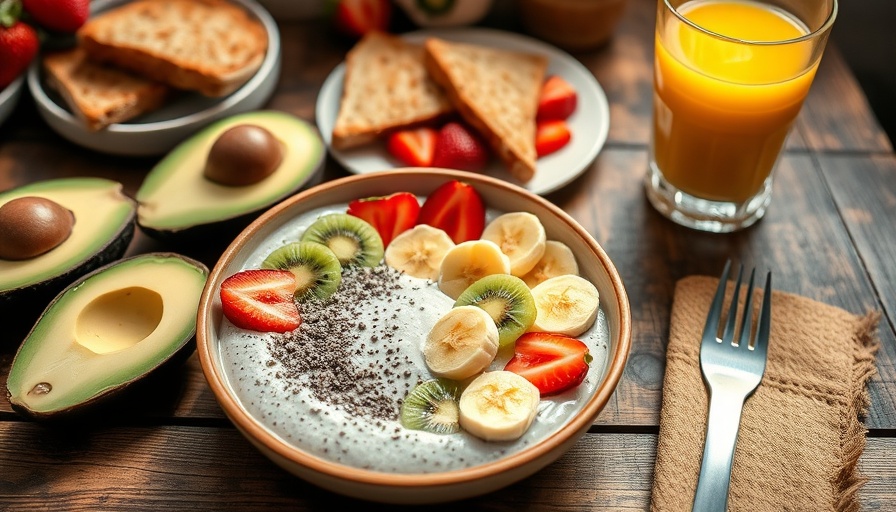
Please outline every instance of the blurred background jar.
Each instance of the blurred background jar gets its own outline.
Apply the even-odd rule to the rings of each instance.
[[[526,30],[536,37],[568,51],[577,51],[594,49],[607,43],[611,38],[616,26],[624,11],[627,0],[519,0],[521,22]]]

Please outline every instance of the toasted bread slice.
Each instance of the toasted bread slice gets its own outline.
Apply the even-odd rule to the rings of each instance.
[[[267,33],[262,24],[242,8],[224,0],[136,0],[92,18],[77,32],[79,43],[93,60],[112,63],[153,80],[165,83],[177,88],[197,91],[208,96],[223,96],[233,91],[247,81],[261,67],[268,45]]]
[[[368,143],[385,132],[432,121],[454,110],[450,102],[441,89],[429,76],[423,64],[423,46],[408,43],[399,37],[377,32],[366,34],[348,53],[341,100],[332,135],[332,145],[339,150]]]
[[[89,130],[97,131],[111,124],[125,121],[158,108],[163,104],[172,91],[168,86],[139,77],[118,69],[91,62],[85,58],[85,52],[79,48],[48,54],[42,59],[48,84],[59,93],[76,116],[83,121]]]
[[[497,154],[506,164],[514,177],[524,183],[531,180],[536,171],[535,122],[539,97],[548,61],[544,56],[462,43],[450,42],[436,38],[429,38],[425,43],[425,64],[431,75],[442,87],[464,119],[483,135]]]

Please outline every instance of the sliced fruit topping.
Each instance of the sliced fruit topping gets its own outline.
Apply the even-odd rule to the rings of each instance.
[[[494,359],[497,353],[499,336],[495,323],[485,311],[475,306],[462,306],[451,309],[437,321],[430,331],[424,344],[423,353],[426,365],[435,376],[456,380],[465,379],[485,370]]]
[[[424,431],[437,434],[452,434],[460,431],[459,418],[459,402],[460,390],[457,384],[447,379],[432,379],[418,384],[403,401],[400,411],[400,422],[405,428]]]
[[[549,332],[577,336],[585,332],[592,326],[596,319],[599,307],[599,292],[591,282],[577,275],[563,275],[548,279],[531,289],[534,298],[537,311],[536,320],[532,328],[533,331]]]
[[[457,245],[449,250],[443,258],[439,273],[438,284],[441,291],[454,299],[458,299],[467,288],[477,281],[486,276],[496,274],[509,274],[510,268],[510,263],[509,259],[494,242],[486,240],[471,240]]]
[[[509,258],[511,268],[510,273],[516,276],[522,276],[531,270],[544,254],[546,243],[546,236],[545,229],[536,215],[526,212],[512,212],[500,215],[489,223],[482,233],[481,238],[495,242]]]
[[[564,244],[558,241],[550,240],[546,242],[545,249],[543,256],[530,271],[526,274],[522,278],[531,289],[549,278],[567,274],[578,275],[578,266],[574,255],[571,249]]]
[[[347,213],[365,221],[375,228],[379,234],[384,247],[388,247],[394,238],[401,233],[415,226],[420,210],[420,204],[417,197],[409,192],[399,192],[386,196],[362,198],[349,203]]]
[[[224,316],[237,327],[262,332],[286,332],[298,328],[301,323],[300,313],[294,299],[297,283],[294,274],[287,270],[253,269],[242,271],[230,276],[222,282],[220,294]]]
[[[425,224],[421,224],[397,236],[385,250],[385,263],[391,267],[413,277],[437,281],[441,265],[446,253],[456,245],[444,231]]]
[[[479,171],[484,168],[489,158],[488,148],[484,141],[474,132],[464,124],[456,122],[448,122],[440,128],[435,143],[435,147],[431,165],[436,167],[469,171]]]
[[[540,121],[552,119],[567,119],[575,110],[577,106],[577,94],[574,88],[564,79],[557,75],[551,75],[543,84],[539,100],[536,120]]]
[[[473,305],[485,310],[496,324],[499,334],[499,343],[501,347],[513,344],[516,339],[531,328],[536,318],[536,309],[534,299],[528,287],[520,278],[506,274],[495,274],[483,278],[475,282],[460,295],[455,303],[455,307]]]
[[[513,357],[509,360],[504,369],[520,375],[537,387],[542,395],[556,394],[579,385],[584,380],[592,359],[587,346],[581,341],[573,337],[554,333],[533,332],[522,335],[515,344]]]
[[[337,257],[342,266],[350,266],[354,265],[371,267],[375,266],[382,260],[384,253],[383,241],[375,228],[364,220],[358,217],[344,213],[332,213],[320,217],[316,220],[306,229],[301,238],[302,242],[312,242],[327,246]]]
[[[294,276],[295,285],[294,298],[300,302],[314,298],[322,300],[336,292],[341,282],[341,276],[342,268],[336,255],[326,246],[312,242],[298,242],[285,245],[275,250],[267,256],[260,266],[264,269],[277,269],[290,271]]]
[[[485,220],[486,214],[484,201],[477,191],[469,184],[455,180],[447,182],[440,186],[427,197],[422,206],[417,220],[417,224],[426,224],[441,229],[447,233],[456,244],[471,240],[479,239],[485,226]]]
[[[468,385],[462,394],[459,403],[460,414],[459,418],[461,427],[469,433],[486,441],[509,441],[517,439],[526,432],[536,417],[540,396],[539,390],[530,382],[516,373],[505,371],[494,371],[481,374]]]
[[[411,128],[391,133],[387,138],[387,151],[404,164],[411,166],[427,167],[432,166],[438,133],[434,128],[428,127]]]
[[[541,157],[555,152],[567,145],[571,139],[571,133],[565,120],[550,120],[539,122],[536,127],[536,139],[535,143],[537,156]]]
[[[334,24],[339,31],[349,36],[357,38],[371,31],[387,31],[391,17],[391,2],[387,0],[336,0],[336,6]]]

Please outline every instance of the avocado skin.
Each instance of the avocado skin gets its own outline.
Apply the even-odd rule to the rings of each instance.
[[[62,423],[85,420],[103,406],[120,397],[137,384],[153,376],[161,374],[181,365],[196,351],[195,326],[190,335],[185,337],[176,350],[161,360],[146,372],[94,396],[87,400],[63,409],[47,412],[34,411],[14,399],[7,385],[6,396],[12,409],[22,417],[44,423]],[[80,285],[85,281],[113,266],[135,258],[147,256],[176,257],[197,268],[207,277],[209,273],[208,267],[203,263],[187,256],[171,252],[154,252],[139,255],[124,259],[117,259],[98,267],[69,284],[54,297],[43,311],[46,312],[70,290]],[[33,324],[25,339],[29,338],[42,317],[43,312]],[[10,368],[15,365],[15,359],[19,356],[17,351]],[[134,224],[131,223],[132,232]]]

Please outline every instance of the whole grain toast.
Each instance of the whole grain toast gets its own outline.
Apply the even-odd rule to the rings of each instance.
[[[425,65],[433,79],[441,85],[463,118],[481,134],[508,167],[511,174],[522,183],[530,182],[536,171],[535,129],[538,101],[547,65],[547,58],[539,55],[463,43],[451,42],[436,38],[428,38],[425,43]]]
[[[424,67],[422,46],[407,42],[399,37],[379,32],[371,32],[364,36],[348,53],[341,100],[332,135],[332,146],[340,150],[364,144],[389,131],[432,121],[455,110],[440,88],[431,78]]]
[[[136,0],[89,19],[77,33],[79,43],[93,60],[107,62],[177,88],[197,91],[208,96],[222,96],[230,93],[251,78],[262,64],[268,45],[267,33],[262,24],[242,8],[225,0]]]
[[[168,86],[139,77],[118,69],[88,61],[82,48],[74,48],[69,50],[47,54],[42,58],[48,84],[59,93],[76,116],[83,121],[89,130],[97,131],[111,124],[125,121],[160,107],[173,92]]]

